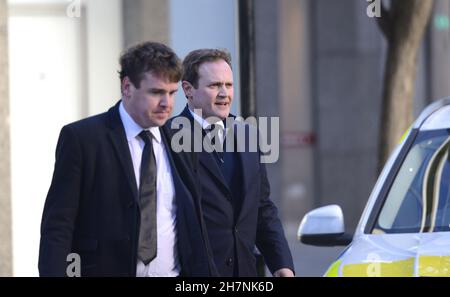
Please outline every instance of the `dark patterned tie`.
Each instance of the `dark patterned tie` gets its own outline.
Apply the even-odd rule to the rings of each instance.
[[[144,130],[138,135],[145,143],[142,155],[141,163],[139,195],[140,211],[140,225],[138,251],[138,256],[146,265],[156,257],[157,249],[157,233],[156,210],[156,182],[157,170],[155,157],[153,152],[152,135],[150,131]]]
[[[214,148],[214,150],[221,161],[223,162],[223,143],[220,138],[220,130],[221,132],[224,137],[223,128],[221,125],[216,124],[212,124],[206,128],[207,135],[209,136],[211,140],[211,144]]]

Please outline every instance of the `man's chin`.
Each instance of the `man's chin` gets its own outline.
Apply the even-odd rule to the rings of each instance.
[[[160,120],[155,121],[156,125],[158,126],[162,126],[167,122],[168,118],[164,118],[166,119]]]
[[[155,120],[155,118],[150,121],[150,126],[148,127],[160,127],[162,126],[167,122],[168,118],[168,117],[164,118],[156,118]]]
[[[227,111],[221,111],[217,112],[212,116],[220,118],[221,120],[225,120],[229,115],[230,111],[229,110]]]

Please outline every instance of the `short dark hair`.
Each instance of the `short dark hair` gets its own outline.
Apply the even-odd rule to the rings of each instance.
[[[171,48],[161,43],[155,42],[145,42],[133,46],[124,51],[120,57],[120,61],[121,71],[119,71],[121,83],[125,77],[129,77],[130,80],[136,88],[140,88],[140,83],[146,72],[152,72],[156,75],[169,80],[171,82],[178,82],[181,77],[181,61]]]
[[[183,61],[183,65],[182,80],[191,83],[196,89],[198,86],[199,73],[198,72],[200,65],[206,62],[213,62],[219,60],[223,60],[231,67],[231,56],[229,52],[223,49],[199,49],[190,52]]]

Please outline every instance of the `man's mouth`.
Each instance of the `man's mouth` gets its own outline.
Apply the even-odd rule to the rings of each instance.
[[[170,113],[167,111],[159,111],[154,113],[158,116],[166,116]]]
[[[170,110],[159,110],[154,113],[161,114],[165,114],[170,112]]]
[[[228,102],[216,102],[215,105],[223,107],[225,107],[229,105]]]

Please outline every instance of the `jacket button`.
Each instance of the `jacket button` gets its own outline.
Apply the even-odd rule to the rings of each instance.
[[[237,233],[238,233],[238,228],[236,227],[238,226],[234,227],[234,232]]]
[[[228,266],[232,266],[233,262],[233,257],[232,259],[231,257],[226,260],[226,265]]]

